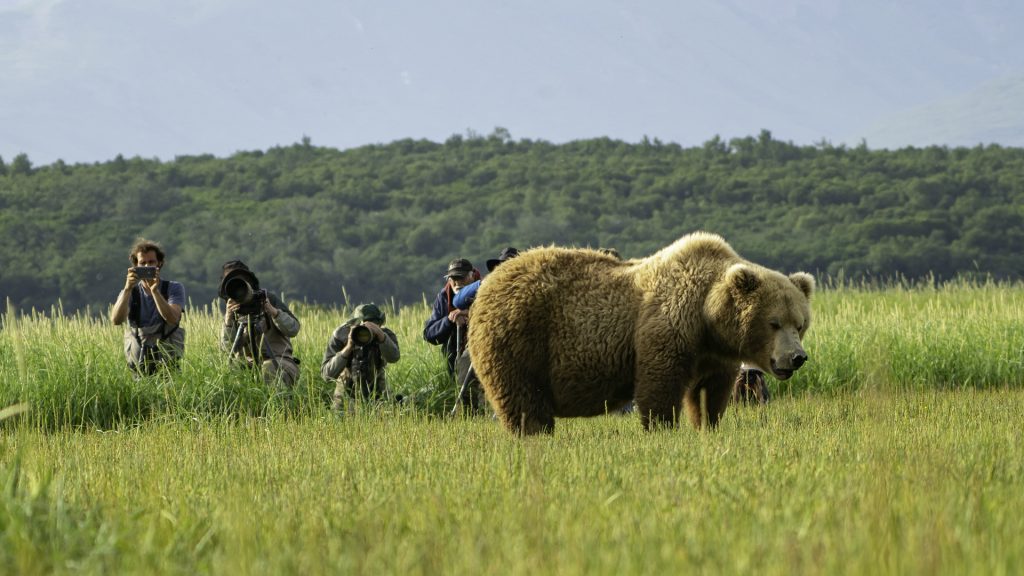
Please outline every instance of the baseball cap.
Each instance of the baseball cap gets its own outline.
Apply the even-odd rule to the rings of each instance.
[[[473,271],[473,265],[469,260],[462,258],[456,258],[449,263],[448,270],[445,276],[447,278],[455,278],[460,279],[470,275]]]
[[[369,321],[380,325],[384,324],[386,317],[384,313],[379,307],[372,303],[365,304],[361,304],[355,308],[352,317],[350,321]]]

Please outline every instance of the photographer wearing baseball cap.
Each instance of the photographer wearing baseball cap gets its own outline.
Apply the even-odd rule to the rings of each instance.
[[[424,324],[423,339],[432,345],[440,345],[445,353],[449,375],[454,375],[456,358],[464,350],[468,331],[469,311],[459,309],[453,305],[452,301],[456,294],[466,286],[480,278],[479,272],[466,258],[457,258],[450,261],[445,276],[445,285],[435,298],[431,315]]]

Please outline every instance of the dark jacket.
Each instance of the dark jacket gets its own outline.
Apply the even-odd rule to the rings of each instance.
[[[452,304],[454,293],[450,285],[446,284],[445,288],[436,295],[431,315],[425,323],[423,334],[424,340],[433,345],[441,345],[446,357],[449,374],[454,374],[456,357],[465,347],[468,336],[468,326],[458,327],[448,319],[448,314],[455,309]]]

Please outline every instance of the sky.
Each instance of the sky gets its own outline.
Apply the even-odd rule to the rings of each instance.
[[[34,164],[102,162],[120,155],[171,160],[180,155],[229,154],[292,144],[308,136],[315,145],[343,149],[409,138],[443,141],[454,134],[487,134],[502,126],[516,139],[542,139],[556,143],[605,136],[635,143],[645,136],[692,147],[718,136],[728,140],[770,130],[776,138],[804,145],[822,142],[873,147],[997,144],[1024,147],[1024,3],[1007,0],[758,0],[648,0],[473,0],[399,1],[291,0],[0,0],[0,158],[26,153]]]

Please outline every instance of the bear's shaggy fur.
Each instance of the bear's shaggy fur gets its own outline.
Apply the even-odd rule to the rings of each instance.
[[[645,259],[624,261],[596,250],[548,247],[529,250],[499,267],[483,282],[472,310],[469,344],[473,365],[491,403],[504,425],[513,433],[530,434],[553,431],[555,417],[593,416],[616,410],[634,398],[646,429],[658,424],[676,424],[684,409],[693,426],[716,425],[728,405],[741,361],[785,380],[808,359],[800,343],[811,321],[809,301],[814,288],[814,278],[802,272],[787,276],[744,260],[719,236],[694,232]]]

